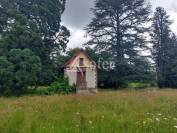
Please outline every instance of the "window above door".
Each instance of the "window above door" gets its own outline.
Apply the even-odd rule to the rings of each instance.
[[[84,58],[80,58],[79,61],[79,66],[84,66]]]

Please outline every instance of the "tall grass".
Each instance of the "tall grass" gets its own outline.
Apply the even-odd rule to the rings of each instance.
[[[30,97],[30,96],[18,98],[0,98],[0,133],[177,133],[177,90],[162,90],[160,91],[129,91],[107,92],[102,92],[95,95],[88,95],[52,96],[36,96]]]

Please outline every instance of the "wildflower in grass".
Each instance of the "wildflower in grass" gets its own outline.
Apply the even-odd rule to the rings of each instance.
[[[159,113],[156,115],[161,116],[163,115]]]
[[[177,129],[177,126],[175,126],[173,127]]]
[[[164,118],[162,119],[167,120],[169,118]]]
[[[155,118],[156,121],[160,122],[160,119],[159,118]]]
[[[89,124],[92,124],[92,121],[90,119]]]
[[[103,114],[101,117],[103,120],[105,118]]]

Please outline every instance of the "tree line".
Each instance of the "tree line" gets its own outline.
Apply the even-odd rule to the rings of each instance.
[[[110,81],[108,86],[112,83],[115,88],[119,88],[125,85],[129,82],[140,82],[156,84],[161,88],[169,87],[176,88],[177,86],[177,65],[176,61],[177,53],[177,38],[170,28],[170,27],[173,22],[163,7],[157,7],[152,17],[151,12],[151,5],[145,0],[96,0],[94,8],[91,9],[94,15],[89,25],[87,25],[85,29],[87,33],[92,39],[85,45],[92,46],[95,52],[99,54],[105,60],[111,60],[117,64],[115,70],[106,72],[103,71],[102,74],[106,77],[104,82]]]
[[[158,7],[155,12],[153,18],[151,14],[151,5],[144,0],[95,0],[95,5],[91,10],[94,15],[90,23],[84,28],[91,39],[84,46],[87,52],[96,62],[100,59],[106,61],[111,61],[115,63],[115,69],[108,70],[100,69],[98,71],[98,78],[100,87],[104,86],[112,88],[112,87],[119,88],[126,86],[130,82],[135,82],[155,84],[162,88],[168,87],[177,88],[176,78],[177,80],[177,38],[170,28],[173,21],[169,19],[168,14],[163,7]],[[0,94],[4,94],[8,93],[15,94],[21,94],[30,86],[46,86],[56,81],[59,76],[64,75],[60,67],[79,50],[77,48],[66,51],[67,45],[69,41],[70,33],[68,29],[65,26],[61,25],[61,16],[65,9],[66,0],[0,0]]]

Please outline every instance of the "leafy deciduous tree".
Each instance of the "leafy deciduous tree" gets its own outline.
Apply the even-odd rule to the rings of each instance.
[[[35,54],[35,55],[40,57],[42,64],[42,68],[43,70],[40,77],[40,84],[46,84],[50,83],[57,77],[55,61],[55,57],[62,52],[65,51],[68,40],[70,34],[66,27],[61,25],[61,16],[65,9],[65,0],[0,0],[0,56],[7,56],[11,49],[23,49],[27,48],[32,50]]]
[[[17,49],[12,49],[9,53],[7,57],[0,57],[0,84],[1,82],[0,88],[0,92],[4,94],[20,94],[28,88],[28,86],[36,85],[37,81],[38,81],[41,70],[41,62],[39,57],[35,56],[35,54],[29,49],[23,49],[25,50]]]

